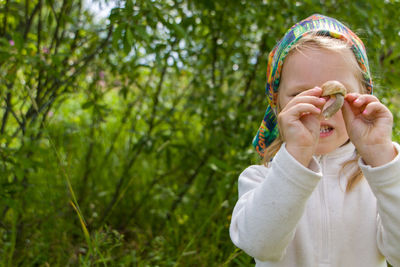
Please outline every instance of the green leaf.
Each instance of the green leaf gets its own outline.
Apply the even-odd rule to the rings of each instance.
[[[179,38],[184,38],[186,37],[186,33],[183,27],[182,27],[178,24],[170,24]]]
[[[81,108],[82,106],[82,109],[87,109],[95,105],[96,103],[94,101],[90,100],[91,101],[88,101],[83,104],[82,104]]]
[[[126,28],[126,37],[128,43],[130,43],[128,44],[132,46],[134,43],[134,38],[132,33],[130,29],[131,28]]]
[[[125,38],[123,40],[123,47],[125,54],[129,54],[129,52],[131,51],[131,47],[132,48],[130,43],[128,42],[127,37],[125,34]]]
[[[120,25],[118,25],[112,35],[112,43],[114,50],[118,50],[119,46],[118,44],[119,42],[122,38],[122,33],[123,27]]]
[[[142,25],[137,25],[137,27],[135,27],[135,29],[140,38],[145,41],[148,42],[150,41],[150,39],[146,31],[146,27]]]

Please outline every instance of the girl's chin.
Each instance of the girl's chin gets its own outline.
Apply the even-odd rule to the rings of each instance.
[[[350,140],[347,136],[347,138],[343,140],[329,139],[328,138],[320,139],[315,153],[317,155],[323,155],[328,154],[331,152],[332,152],[338,148],[345,145],[350,142]]]
[[[325,138],[320,138],[319,143],[316,150],[315,154],[318,155],[324,155],[329,153],[333,151],[338,147],[333,144],[333,140],[329,140],[326,135]]]

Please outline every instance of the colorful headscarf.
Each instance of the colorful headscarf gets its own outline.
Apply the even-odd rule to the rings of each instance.
[[[279,87],[281,72],[284,60],[293,45],[297,43],[302,37],[312,33],[317,33],[318,35],[327,36],[343,40],[351,45],[351,48],[363,72],[366,87],[368,92],[372,94],[372,83],[366,51],[362,42],[356,34],[336,19],[318,14],[314,14],[291,27],[270,53],[268,58],[267,71],[266,75],[267,77],[266,92],[268,99],[268,106],[264,118],[258,131],[252,142],[258,153],[263,157],[265,149],[275,140],[278,135],[276,111],[278,87]]]

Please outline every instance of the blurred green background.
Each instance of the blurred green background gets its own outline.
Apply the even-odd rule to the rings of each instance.
[[[189,0],[93,1],[89,3],[77,0],[0,0],[0,266],[252,266],[253,259],[234,247],[230,240],[228,230],[231,212],[237,199],[237,177],[246,167],[260,162],[250,143],[263,117],[266,105],[264,90],[267,54],[290,25],[314,13],[326,14],[341,20],[357,33],[366,45],[375,84],[375,94],[392,110],[395,120],[393,139],[399,141],[400,36],[400,3],[396,1],[357,1],[333,0],[283,1]],[[104,18],[98,15],[99,10],[107,11],[107,2],[110,10]]]

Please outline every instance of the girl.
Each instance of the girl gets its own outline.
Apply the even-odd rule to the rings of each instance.
[[[391,140],[393,118],[391,112],[372,94],[372,84],[365,49],[360,39],[344,25],[335,19],[319,15],[314,15],[292,26],[269,55],[267,74],[267,91],[269,104],[262,124],[253,142],[259,154],[264,157],[264,164],[250,166],[239,175],[239,199],[234,208],[230,228],[230,235],[234,244],[256,259],[256,266],[320,266],[369,267],[386,266],[386,260],[394,266],[400,266],[400,166],[399,145]],[[330,80],[340,81],[347,89],[344,105],[337,113],[327,120],[322,118],[321,111],[327,100],[322,95],[321,85]]]

